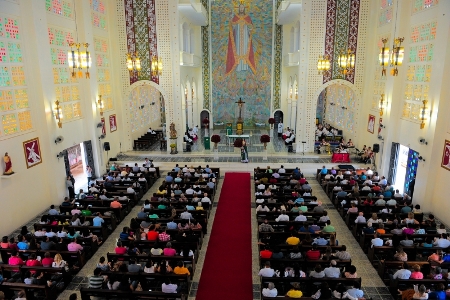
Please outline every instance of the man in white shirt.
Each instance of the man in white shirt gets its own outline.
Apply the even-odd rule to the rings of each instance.
[[[281,214],[274,220],[278,222],[281,221],[289,221],[289,216],[285,214],[285,213],[284,209],[282,212],[281,210]]]
[[[98,193],[99,191],[95,186],[94,182],[93,184],[92,182],[90,189],[89,187],[89,191],[92,195],[92,193]]]
[[[210,198],[209,198],[207,193],[204,193],[204,196],[201,200],[202,203],[209,203],[211,206],[211,202]]]
[[[272,282],[269,282],[268,285],[268,287],[263,289],[262,292],[263,296],[266,297],[277,297],[277,290]]]
[[[442,233],[440,239],[435,238],[433,245],[438,246],[436,247],[446,248],[450,246],[450,241],[446,238],[448,237],[446,233]]]
[[[280,165],[282,166],[278,169],[278,173],[280,174],[282,174],[286,173],[285,169],[283,165]]]
[[[265,185],[262,183],[260,183],[257,187],[258,190],[265,190]]]
[[[185,208],[184,212],[180,214],[180,218],[183,219],[193,219],[192,214],[189,212],[188,212],[186,208]]]
[[[371,240],[371,246],[373,249],[374,245],[376,247],[383,246],[383,240],[380,238],[379,238],[377,233],[374,234],[374,239]]]
[[[368,179],[366,179],[363,184],[372,185],[372,180]]]
[[[393,206],[397,204],[397,201],[395,199],[391,199],[389,200],[385,203],[389,206]]]
[[[294,221],[303,222],[307,221],[307,220],[306,216],[304,216],[302,211],[299,211],[299,215],[296,217]]]
[[[399,193],[399,192],[398,188],[395,192],[396,193],[392,196],[395,198],[403,198],[403,195]]]
[[[265,267],[259,271],[258,276],[267,277],[273,277],[275,273],[274,268],[273,270],[270,266],[270,262],[266,260]]]
[[[367,184],[365,184],[363,188],[360,190],[365,191],[371,191],[371,189],[369,185]]]
[[[386,201],[384,200],[384,196],[382,195],[380,195],[378,200],[373,204],[376,206],[384,206],[386,205]]]
[[[398,270],[392,277],[394,279],[409,279],[411,275],[411,270],[410,272],[409,267],[406,261],[405,263],[404,261],[402,269]]]
[[[135,192],[135,191],[132,187],[128,187],[127,189],[127,193],[130,194],[134,194]]]
[[[169,278],[168,277],[162,285],[162,292],[165,293],[177,293],[178,291],[178,286],[176,284],[172,284]]]
[[[366,217],[365,219],[364,214],[363,212],[359,212],[359,214],[357,218],[355,219],[355,223],[366,223]]]
[[[339,278],[340,276],[340,269],[336,267],[336,262],[335,260],[331,260],[330,265],[331,266],[324,269],[325,277],[330,278]]]
[[[186,188],[185,194],[190,195],[194,194],[194,190],[191,185],[187,190]]]
[[[380,185],[385,186],[387,185],[387,180],[384,175],[383,177],[382,175],[382,178],[379,183]]]
[[[370,167],[368,167],[365,173],[367,176],[372,176],[373,174],[373,169],[372,171]]]

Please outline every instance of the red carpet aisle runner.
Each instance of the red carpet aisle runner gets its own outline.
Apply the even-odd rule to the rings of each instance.
[[[225,300],[238,299],[240,300],[253,299],[252,284],[252,260],[251,237],[251,182],[249,173],[234,173],[226,172],[224,181],[221,192],[208,246],[197,293],[196,300]]]

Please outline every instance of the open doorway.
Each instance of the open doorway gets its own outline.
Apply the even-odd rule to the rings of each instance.
[[[395,187],[395,189],[398,189],[400,194],[407,193],[411,195],[414,188],[411,184],[414,180],[417,172],[418,162],[418,152],[406,146],[397,143],[393,143],[392,147],[390,167],[393,171],[389,177],[392,181],[392,183]]]
[[[65,161],[65,166],[67,174],[71,173],[75,180],[74,189],[77,194],[80,189],[86,189],[88,184],[87,180],[87,176],[85,172],[86,168],[85,161],[86,161],[85,157],[85,153],[84,144],[80,143],[65,150],[67,154]]]

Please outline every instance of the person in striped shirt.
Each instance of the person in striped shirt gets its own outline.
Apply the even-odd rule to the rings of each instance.
[[[101,274],[102,270],[100,268],[96,268],[94,271],[94,275],[90,277],[89,278],[89,288],[101,289],[103,285],[104,279],[103,275],[102,277]]]

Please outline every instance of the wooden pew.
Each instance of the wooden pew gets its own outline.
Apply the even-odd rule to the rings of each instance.
[[[81,296],[81,300],[90,300],[92,296],[96,298],[117,299],[131,299],[135,300],[146,299],[159,300],[178,299],[178,298],[182,299],[183,295],[182,293],[172,294],[165,293],[161,292],[152,291],[128,292],[113,290],[98,289],[84,288],[80,289]]]

